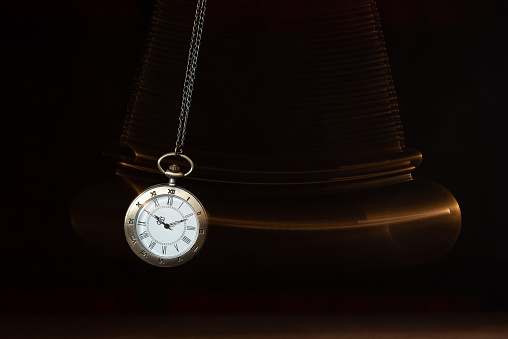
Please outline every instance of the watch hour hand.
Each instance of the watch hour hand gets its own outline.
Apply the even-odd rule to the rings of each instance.
[[[160,224],[165,225],[163,226],[167,229],[171,229],[172,225],[173,224],[169,224],[164,222],[164,217],[159,217],[155,216],[156,220],[157,218],[157,223]]]
[[[146,210],[144,211],[149,214],[151,216],[157,220],[157,224],[162,225],[167,229],[171,229],[171,226],[173,225],[164,222],[164,217],[160,217],[153,214]]]

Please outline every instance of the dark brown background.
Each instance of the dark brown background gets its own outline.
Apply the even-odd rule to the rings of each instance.
[[[440,260],[423,266],[395,269],[388,272],[329,273],[325,280],[316,279],[305,272],[292,272],[291,278],[276,270],[255,270],[248,276],[213,277],[213,271],[194,272],[192,267],[179,269],[169,275],[130,261],[106,259],[90,250],[73,232],[69,218],[69,208],[75,194],[86,184],[112,176],[114,165],[102,153],[115,151],[154,1],[94,1],[7,2],[1,12],[0,31],[3,58],[4,100],[4,166],[9,174],[2,204],[4,212],[2,269],[1,311],[5,313],[45,313],[206,312],[403,312],[508,311],[508,233],[504,191],[508,186],[504,175],[506,147],[506,70],[507,48],[503,30],[507,6],[503,1],[431,0],[426,1],[378,0],[378,6],[404,126],[407,145],[419,149],[423,155],[423,163],[414,176],[432,179],[444,185],[454,194],[462,209],[463,227],[458,243],[449,254]],[[143,291],[159,291],[158,297],[148,297]],[[204,286],[195,279],[206,281]]]

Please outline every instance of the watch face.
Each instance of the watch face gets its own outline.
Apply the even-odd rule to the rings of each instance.
[[[197,198],[186,190],[179,187],[164,185],[157,185],[149,188],[139,195],[131,204],[128,210],[125,221],[125,233],[132,250],[142,259],[151,264],[162,267],[169,267],[179,265],[191,259],[201,247],[205,239],[207,228],[207,219],[205,210]]]

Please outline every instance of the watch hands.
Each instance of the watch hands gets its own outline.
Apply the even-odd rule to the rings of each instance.
[[[168,225],[173,226],[174,226],[179,223],[183,222],[188,219],[183,219],[181,220],[180,220],[173,222]]]
[[[148,214],[157,220],[157,224],[162,225],[167,229],[171,229],[172,225],[164,222],[165,220],[165,218],[164,217],[160,217],[153,214],[146,210],[145,210]]]
[[[171,229],[171,226],[173,226],[169,224],[164,222],[165,218],[163,217],[159,217],[155,216],[155,217],[157,220],[157,224],[161,225],[162,224],[167,229]]]
[[[171,228],[179,223],[183,222],[188,219],[186,219],[178,220],[171,223],[164,223],[165,219],[164,217],[160,217],[153,214],[146,210],[145,210],[149,215],[153,217],[157,220],[157,224],[161,225],[162,223],[166,229],[170,229],[171,231]]]

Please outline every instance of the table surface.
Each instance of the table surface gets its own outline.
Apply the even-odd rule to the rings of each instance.
[[[230,339],[271,338],[312,338],[316,339],[327,338],[374,338],[378,339],[425,338],[439,339],[444,338],[508,338],[508,314],[500,313],[464,314],[396,314],[380,315],[376,314],[360,315],[330,314],[323,315],[315,314],[306,315],[302,314],[293,315],[285,314],[219,315],[190,314],[186,315],[159,314],[127,315],[1,315],[0,322],[4,338],[93,338],[97,339],[108,338],[226,338]]]

